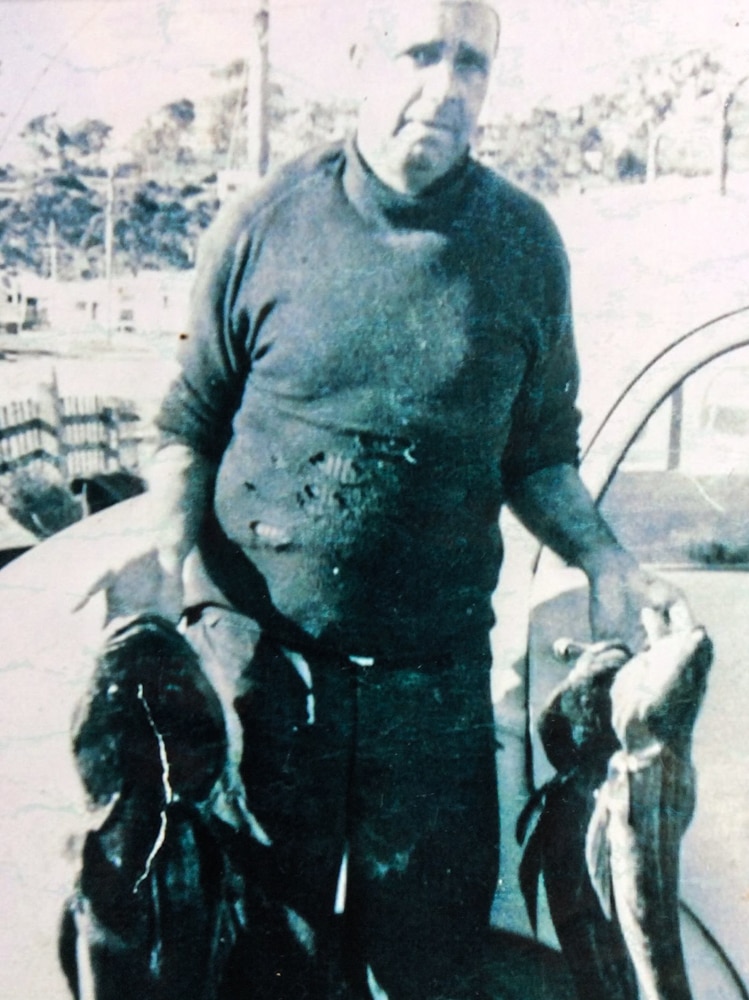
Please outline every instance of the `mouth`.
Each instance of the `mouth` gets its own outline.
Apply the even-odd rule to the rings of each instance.
[[[410,118],[405,121],[404,125],[410,125],[424,130],[428,132],[434,132],[452,135],[456,133],[456,128],[450,123],[437,119],[430,119]]]

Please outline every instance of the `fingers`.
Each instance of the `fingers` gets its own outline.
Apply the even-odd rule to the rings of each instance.
[[[678,593],[672,586],[662,579],[645,574],[643,574],[644,585],[642,588],[644,591],[644,596],[647,601],[649,606],[658,611],[665,612],[675,600]]]
[[[596,580],[591,593],[591,622],[595,639],[621,639],[634,652],[654,643],[666,635],[689,632],[695,628],[696,623],[684,594],[669,582],[637,567],[619,575],[613,574]]]
[[[669,632],[669,625],[665,616],[651,607],[643,607],[640,614],[642,624],[644,628],[648,645],[651,646],[660,639],[666,636]]]
[[[691,630],[696,627],[697,623],[689,605],[684,595],[680,595],[668,608],[668,618],[671,631],[684,631]]]
[[[76,613],[83,609],[91,599],[101,592],[107,592],[112,586],[114,582],[114,574],[110,571],[106,571],[103,575],[98,578],[89,588],[82,597],[73,606],[72,613]]]
[[[157,550],[149,550],[128,560],[121,566],[109,569],[96,580],[76,603],[72,609],[74,613],[84,608],[93,597],[102,592],[106,598],[105,624],[116,618],[151,612],[160,614],[167,618],[177,621],[182,611],[183,597],[181,566],[164,565]]]
[[[686,599],[683,594],[674,591],[675,595],[667,606],[662,609],[655,605],[644,607],[641,612],[641,619],[649,645],[668,635],[692,631],[696,626],[696,622]]]

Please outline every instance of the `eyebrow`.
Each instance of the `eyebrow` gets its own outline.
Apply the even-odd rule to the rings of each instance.
[[[492,59],[482,50],[465,43],[459,43],[455,57],[457,61],[467,61],[487,72]],[[447,45],[442,39],[433,39],[414,43],[405,47],[400,54],[408,54],[418,51],[424,52],[434,57],[440,58],[444,55]]]
[[[491,61],[485,52],[467,44],[462,43],[458,46],[457,55],[457,60],[469,60],[478,67],[484,70],[488,70]]]
[[[412,43],[404,47],[401,51],[402,54],[407,54],[416,51],[425,51],[435,55],[443,55],[446,47],[446,43],[438,39],[429,39]]]

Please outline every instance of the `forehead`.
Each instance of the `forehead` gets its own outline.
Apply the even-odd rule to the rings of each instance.
[[[375,36],[377,43],[392,53],[400,52],[417,43],[441,41],[467,46],[492,55],[496,47],[499,25],[497,16],[492,8],[480,0],[411,0],[409,4],[398,5],[394,2],[387,2],[371,10],[368,19],[369,33]]]

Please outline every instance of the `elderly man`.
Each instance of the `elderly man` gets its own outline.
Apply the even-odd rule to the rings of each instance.
[[[644,577],[604,524],[577,476],[577,364],[571,329],[567,260],[558,234],[541,206],[469,156],[498,43],[500,22],[488,0],[417,0],[378,7],[352,54],[358,72],[360,109],[355,137],[292,162],[242,201],[226,208],[202,247],[182,372],[159,414],[164,443],[151,479],[150,503],[161,530],[155,591],[140,595],[145,604],[187,614],[195,644],[224,671],[244,734],[241,773],[248,816],[245,856],[268,909],[238,945],[232,975],[258,997],[382,996],[412,1000],[479,996],[480,945],[496,883],[497,821],[492,720],[489,691],[491,599],[503,553],[497,518],[503,503],[590,579],[594,632],[631,639],[643,604],[665,610],[671,598],[663,586]],[[183,567],[190,552],[198,552],[209,587],[185,599]],[[113,605],[128,571],[107,579]]]

